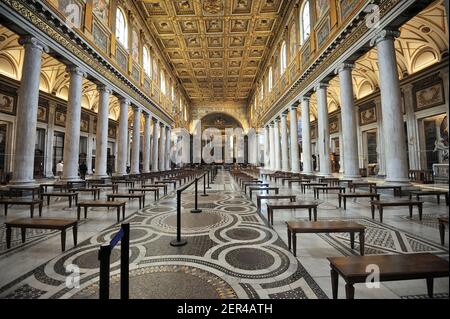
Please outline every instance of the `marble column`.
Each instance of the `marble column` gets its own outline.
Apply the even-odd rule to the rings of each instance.
[[[351,64],[343,63],[335,72],[339,75],[340,87],[341,119],[341,126],[342,138],[340,148],[343,149],[343,153],[344,157],[342,162],[344,167],[344,178],[352,179],[360,177],[359,171],[358,152],[357,129],[356,119],[354,109],[355,109],[352,78],[352,68],[355,67]]]
[[[87,75],[79,68],[74,66],[66,68],[70,75],[69,91],[66,115],[66,124],[64,142],[64,149],[63,160],[64,164],[63,169],[63,180],[79,180],[78,172],[79,164],[80,129],[81,115],[81,108],[82,88],[83,78]]]
[[[149,173],[150,171],[150,156],[151,150],[150,146],[151,130],[151,115],[148,113],[144,113],[144,135],[143,156],[143,173]]]
[[[172,128],[168,127],[166,129],[166,154],[165,158],[166,162],[166,170],[170,170],[171,168],[171,157],[170,159],[171,145],[172,140],[171,137],[171,129]]]
[[[291,172],[296,173],[300,172],[299,159],[298,137],[297,114],[297,110],[298,102],[290,107],[290,142],[291,146],[290,150],[291,152],[290,156],[291,158]]]
[[[386,164],[386,182],[399,183],[409,183],[406,144],[402,107],[402,103],[399,79],[397,68],[396,52],[394,42],[395,37],[399,37],[400,32],[391,30],[381,30],[371,42],[371,45],[376,44],[378,58],[382,114],[383,130]]]
[[[153,172],[157,172],[159,171],[158,166],[158,158],[159,145],[158,147],[159,139],[158,141],[159,133],[159,123],[158,121],[155,117],[153,120],[153,135],[152,154],[153,155],[152,162],[152,170]]]
[[[54,101],[50,101],[48,111],[48,123],[46,135],[45,148],[46,148],[45,155],[45,178],[54,178],[53,169],[54,139],[54,125],[56,109],[56,104]]]
[[[403,89],[403,93],[405,105],[407,128],[407,134],[409,157],[409,165],[410,169],[415,170],[421,170],[420,157],[419,132],[417,119],[415,114],[414,105],[414,101],[413,84],[407,84]]]
[[[256,128],[254,132],[254,137],[255,135],[254,142],[254,148],[255,156],[254,154],[255,161],[255,165],[258,166],[260,165],[260,154],[259,135],[258,129]]]
[[[13,165],[13,177],[10,184],[28,184],[34,182],[34,163],[37,117],[39,94],[40,73],[41,71],[42,53],[49,50],[45,45],[35,38],[30,36],[19,38],[19,43],[24,46],[25,51],[20,88],[18,92],[18,101],[16,113],[16,130],[14,146],[15,150]]]
[[[310,97],[303,97],[301,100],[301,120],[302,138],[303,168],[302,172],[305,174],[312,174],[313,170],[312,163],[311,137],[310,126]]]
[[[275,164],[275,153],[274,134],[274,122],[271,122],[270,124],[269,135],[269,141],[270,147],[269,145],[270,155],[270,159],[269,166],[271,170],[275,170],[276,165]]]
[[[93,173],[93,154],[94,146],[96,142],[95,140],[96,140],[94,132],[94,116],[90,115],[89,116],[89,130],[87,148],[87,166],[88,170],[87,171],[87,175],[92,175]]]
[[[278,116],[275,120],[274,129],[274,133],[275,153],[275,170],[279,171],[280,170],[282,169],[281,149],[280,130],[280,124],[279,124],[281,120]]]
[[[128,145],[128,113],[130,102],[126,98],[122,98],[119,100],[120,106],[119,123],[117,141],[117,169],[115,175],[120,176],[127,175],[127,167]]]
[[[319,154],[320,170],[319,174],[323,176],[331,176],[330,147],[330,143],[329,124],[328,113],[327,92],[328,84],[320,83],[316,88],[317,101],[318,117],[318,144]]]
[[[133,106],[133,138],[132,142],[131,161],[131,174],[139,174],[140,172],[140,131],[141,115],[141,111],[139,107]]]
[[[286,172],[289,171],[289,167],[288,148],[287,127],[287,113],[283,112],[281,116],[281,165],[282,171]]]
[[[166,143],[165,125],[164,123],[160,123],[160,129],[159,154],[159,166],[161,171],[164,171],[165,169],[165,151],[166,147],[165,143]]]
[[[270,129],[268,125],[266,125],[264,131],[264,165],[265,169],[269,169],[270,167]]]
[[[109,105],[109,101],[111,92],[112,92],[110,88],[103,85],[98,86],[99,93],[98,110],[97,118],[96,141],[96,149],[95,168],[95,172],[94,177],[96,178],[107,177],[107,154],[108,132]]]

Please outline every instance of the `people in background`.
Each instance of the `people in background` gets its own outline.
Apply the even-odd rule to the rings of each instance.
[[[64,168],[63,161],[61,160],[57,163],[56,168],[56,174],[59,180],[60,178],[61,180],[63,173],[63,166]]]
[[[85,180],[86,175],[87,171],[87,166],[85,162],[84,161],[80,163],[79,168],[80,178],[84,180]]]

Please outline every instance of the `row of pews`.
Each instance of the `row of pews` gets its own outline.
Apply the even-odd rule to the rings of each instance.
[[[403,206],[408,207],[411,218],[414,205],[418,207],[420,221],[422,217],[423,201],[419,199],[424,196],[437,196],[437,203],[440,204],[440,196],[444,196],[448,207],[448,192],[436,191],[408,191],[409,198],[401,200],[394,198],[403,196],[404,192],[401,186],[379,185],[375,183],[358,180],[341,179],[333,177],[322,177],[297,173],[257,171],[251,171],[243,169],[231,171],[233,177],[243,190],[252,199],[252,192],[265,193],[256,196],[257,211],[261,214],[261,200],[267,200],[267,216],[268,224],[273,226],[274,210],[304,209],[308,211],[309,221],[287,221],[288,247],[296,257],[297,247],[297,234],[306,233],[350,233],[350,248],[355,249],[355,234],[358,234],[360,256],[336,257],[329,257],[333,299],[338,298],[338,286],[339,276],[343,278],[346,283],[345,289],[347,299],[354,299],[354,284],[366,282],[368,277],[367,269],[372,265],[377,265],[380,272],[379,281],[386,281],[420,279],[426,279],[428,293],[429,297],[433,297],[433,278],[449,277],[449,265],[448,261],[429,253],[398,255],[382,255],[364,256],[365,244],[365,226],[351,221],[339,221],[317,220],[319,193],[337,192],[340,208],[342,200],[346,210],[346,198],[370,198],[372,219],[375,219],[375,209],[378,208],[380,222],[383,222],[383,211],[385,207]],[[282,185],[299,184],[301,193],[305,194],[308,190],[312,190],[314,194],[314,200],[299,200],[296,195],[289,195],[281,194],[277,183],[281,181]],[[438,218],[440,232],[441,244],[444,245],[445,235],[445,229],[448,225],[448,217]],[[380,190],[393,190],[394,200],[381,199]],[[368,188],[368,192],[356,191],[362,188]],[[268,194],[271,190],[275,194]]]

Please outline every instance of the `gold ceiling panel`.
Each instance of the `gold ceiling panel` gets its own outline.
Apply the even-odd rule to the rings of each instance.
[[[145,9],[143,14],[148,24],[158,39],[162,50],[167,56],[186,91],[192,100],[234,100],[247,99],[253,85],[259,66],[263,64],[269,44],[281,20],[281,13],[286,7],[288,1],[276,0],[138,0]]]

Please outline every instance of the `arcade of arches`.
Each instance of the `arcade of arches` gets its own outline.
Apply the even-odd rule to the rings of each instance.
[[[0,298],[99,298],[100,269],[97,256],[100,245],[110,242],[122,225],[130,224],[130,298],[251,298],[448,298],[449,60],[448,0],[273,0],[1,0],[0,11],[0,207]],[[386,272],[391,268],[401,272],[393,281],[382,281],[378,289],[368,289],[346,276],[346,268],[380,262]],[[120,297],[120,256],[118,246],[111,251],[110,298]],[[66,286],[67,266],[76,266],[80,273],[79,287]],[[211,162],[201,157],[201,149],[213,141],[222,143],[211,154],[220,156]],[[424,265],[418,278],[413,265]],[[202,134],[212,128],[219,135]],[[179,226],[182,238],[176,237]]]

